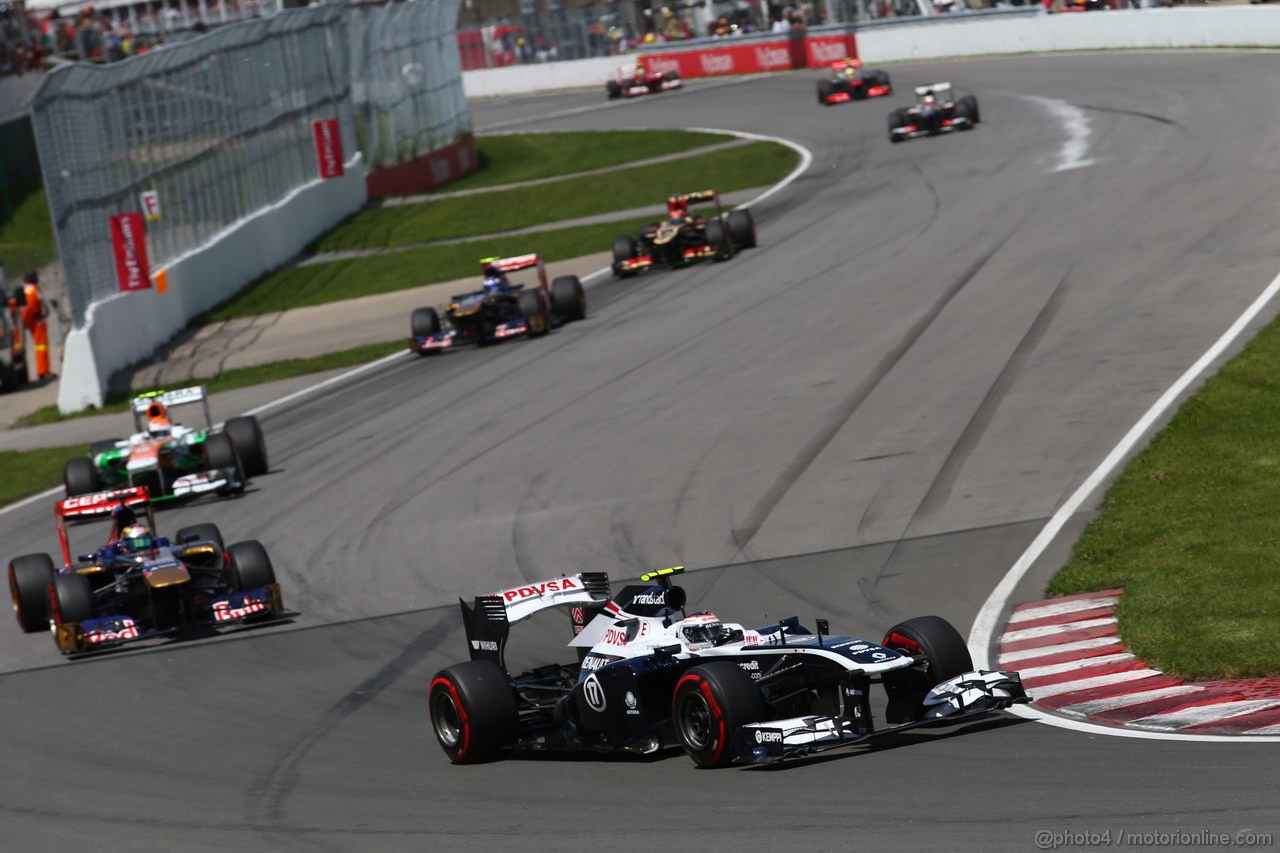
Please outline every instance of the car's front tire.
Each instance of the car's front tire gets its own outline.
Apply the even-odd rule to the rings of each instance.
[[[885,686],[890,701],[886,716],[887,721],[892,723],[918,719],[924,714],[923,700],[928,691],[938,684],[974,669],[966,641],[950,623],[938,616],[922,616],[906,620],[894,626],[887,631],[881,645],[907,655],[926,655],[927,665],[924,670],[916,668],[900,672],[896,678],[885,677]]]
[[[273,566],[264,546],[255,539],[232,544],[227,550],[228,559],[227,580],[232,591],[238,592],[263,588],[276,582]]]
[[[87,577],[74,573],[56,574],[48,588],[48,617],[53,626],[72,623],[82,623],[94,618],[96,614],[92,589]]]
[[[428,701],[431,723],[438,742],[451,761],[460,764],[475,763],[494,759],[518,738],[518,703],[516,693],[507,674],[496,664],[488,660],[474,660],[452,665],[436,674],[430,685]]]
[[[768,712],[761,693],[749,677],[737,664],[726,661],[717,661],[694,667],[677,682],[673,697],[673,722],[678,739],[686,752],[699,767],[712,768],[726,766],[732,762],[731,742],[738,727],[766,719]]]
[[[746,249],[755,248],[757,244],[754,217],[750,210],[743,208],[739,208],[730,212],[728,216],[728,228],[734,244],[737,249]]]
[[[48,587],[56,574],[52,559],[46,554],[31,554],[15,558],[9,565],[8,577],[13,609],[18,624],[26,634],[48,628]]]
[[[554,312],[562,322],[566,323],[585,319],[587,312],[585,292],[580,280],[576,275],[556,277],[551,284],[551,299]]]

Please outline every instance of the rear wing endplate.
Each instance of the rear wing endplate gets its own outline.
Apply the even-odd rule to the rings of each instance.
[[[132,403],[133,411],[137,413],[146,411],[152,402],[159,402],[167,407],[188,404],[202,401],[206,399],[206,387],[202,385],[167,391],[153,391],[135,397]]]
[[[473,660],[490,660],[505,669],[505,648],[511,624],[519,622],[542,610],[554,607],[569,607],[574,636],[578,634],[610,600],[610,588],[607,573],[585,572],[574,575],[560,577],[503,590],[493,594],[475,597],[473,607],[459,599],[470,656]]]

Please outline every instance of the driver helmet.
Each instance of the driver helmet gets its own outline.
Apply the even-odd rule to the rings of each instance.
[[[134,523],[126,525],[121,531],[117,546],[120,550],[135,552],[149,550],[155,547],[155,539],[151,532],[146,525],[135,521]]]
[[[690,615],[680,623],[680,636],[687,649],[694,651],[713,647],[722,633],[722,624],[720,620],[715,614],[708,611],[703,611]]]
[[[491,266],[484,270],[483,289],[487,295],[496,293],[504,287],[509,286],[504,273],[495,267]]]
[[[670,219],[677,219],[685,217],[688,212],[688,204],[684,199],[678,198],[673,198],[668,201],[669,215]]]
[[[932,108],[937,106],[937,97],[931,93],[923,96],[921,102],[922,106]]]
[[[172,429],[172,422],[170,421],[167,408],[161,403],[153,400],[149,405],[147,410],[148,432],[153,436],[169,435]]]

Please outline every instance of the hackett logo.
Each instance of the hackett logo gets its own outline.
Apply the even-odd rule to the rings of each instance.
[[[313,131],[319,176],[324,179],[344,176],[344,170],[342,146],[337,119],[325,119],[313,121]]]
[[[129,292],[150,288],[150,273],[147,255],[142,214],[134,212],[110,217],[109,223],[117,274],[118,288],[120,292]]]
[[[506,590],[502,594],[507,603],[520,599],[536,596],[541,596],[548,593],[569,591],[582,588],[571,578],[555,579],[542,583]]]
[[[704,72],[709,74],[724,73],[728,73],[734,70],[734,61],[732,55],[724,54],[712,55],[704,54],[700,56],[700,61]]]
[[[767,69],[790,66],[791,62],[790,53],[787,49],[778,47],[774,48],[756,48],[756,57],[757,63],[762,69]]]
[[[843,42],[822,42],[810,40],[809,46],[811,57],[815,64],[834,62],[845,58],[848,52]]]

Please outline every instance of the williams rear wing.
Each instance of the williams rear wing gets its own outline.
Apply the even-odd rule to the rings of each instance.
[[[505,648],[511,624],[522,621],[542,610],[553,607],[569,607],[575,637],[610,600],[610,588],[607,573],[585,572],[577,574],[524,585],[475,598],[473,607],[460,599],[460,603],[470,658],[490,660],[505,668]]]

